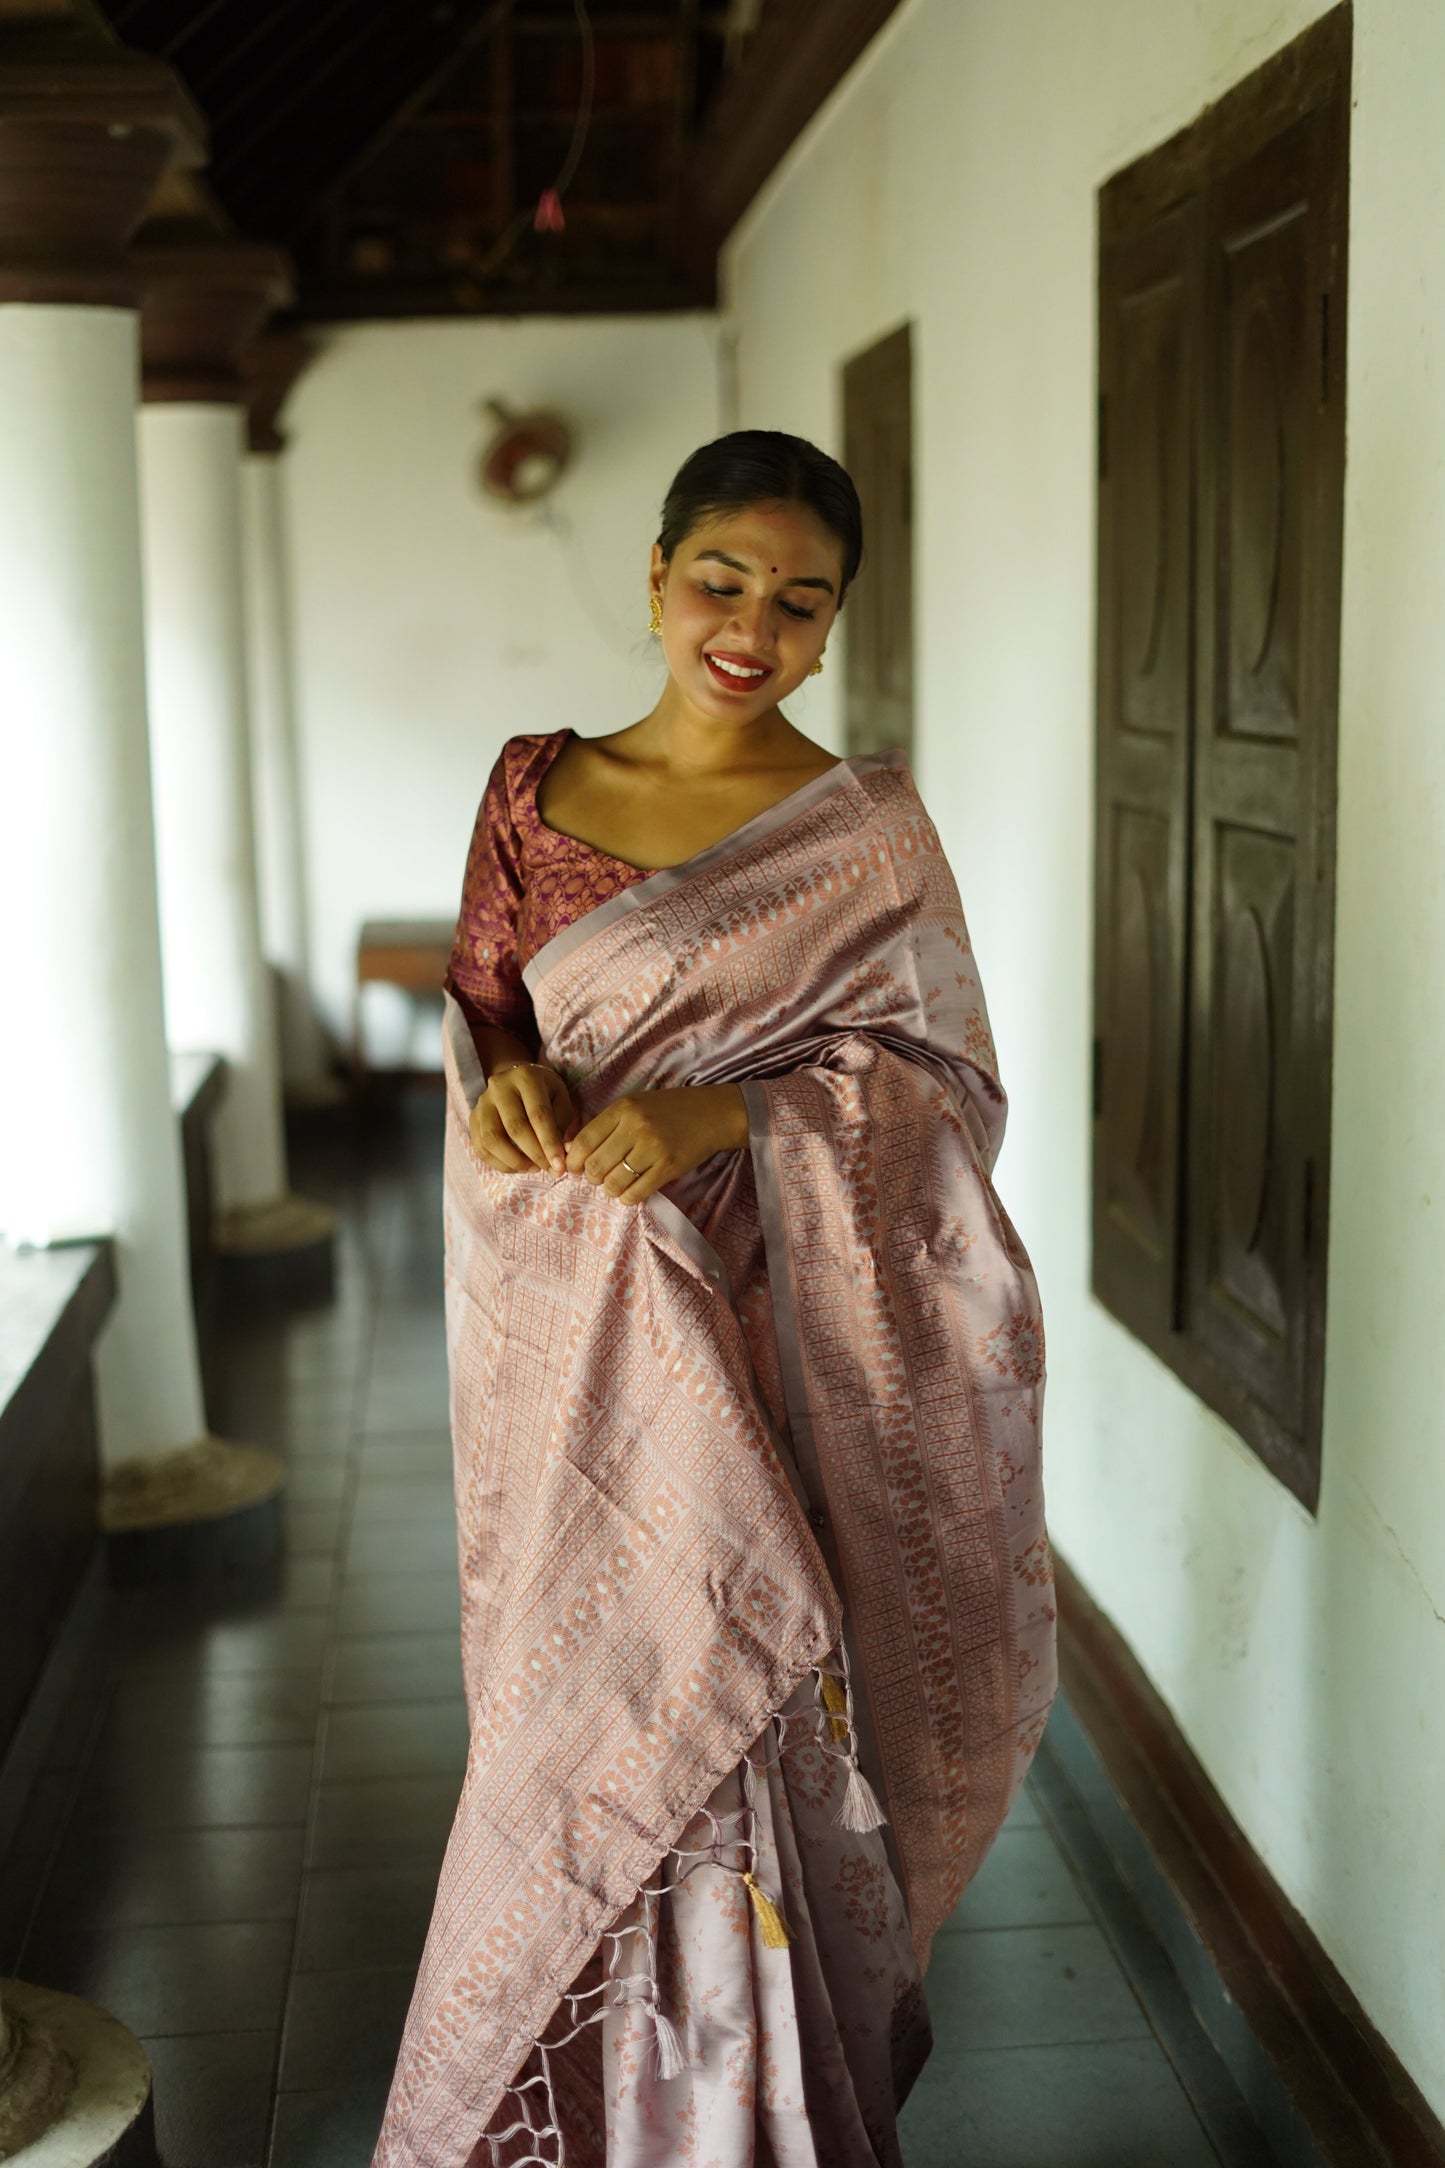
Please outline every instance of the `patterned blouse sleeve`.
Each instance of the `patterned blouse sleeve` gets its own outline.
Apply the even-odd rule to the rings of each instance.
[[[535,1042],[536,1030],[531,1002],[522,981],[517,932],[523,889],[520,860],[520,844],[509,799],[504,753],[493,768],[476,821],[465,870],[460,913],[445,982],[471,1024],[499,1027],[530,1043]]]

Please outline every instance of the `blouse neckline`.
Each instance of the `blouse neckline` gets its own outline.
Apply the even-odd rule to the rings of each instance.
[[[538,801],[538,794],[542,783],[567,739],[578,735],[571,726],[563,726],[554,734],[555,741],[543,765],[533,779],[531,786],[531,808],[537,830],[552,843],[565,847],[563,852],[581,852],[620,868],[633,877],[644,878],[662,869],[654,867],[639,867],[600,847],[551,826],[542,815]]]
[[[908,769],[907,757],[899,748],[843,757],[758,814],[688,858],[643,877],[638,875],[608,898],[563,927],[532,954],[522,971],[523,984],[534,997],[543,977],[578,946],[601,932],[619,917],[645,907],[759,845],[841,788],[862,783],[869,776],[883,769]]]
[[[668,866],[640,867],[597,846],[552,827],[543,817],[536,799],[541,784],[567,739],[578,735],[571,726],[562,726],[544,765],[534,778],[531,789],[532,809],[539,831],[556,842],[605,860],[640,879],[649,878],[658,873],[678,871],[693,864],[694,860],[716,851],[752,826],[753,822],[786,808],[790,800],[826,779],[836,779],[838,772],[848,765],[848,757],[844,756],[775,801],[758,815],[751,816],[711,844]]]

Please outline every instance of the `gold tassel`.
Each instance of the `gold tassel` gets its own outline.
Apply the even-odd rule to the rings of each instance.
[[[764,1947],[775,1949],[786,1948],[791,1944],[793,1937],[779,1909],[769,1894],[758,1882],[751,1870],[743,1871],[742,1879],[749,1892],[758,1919]]]
[[[823,1670],[820,1674],[822,1702],[829,1715],[831,1733],[835,1742],[842,1743],[849,1739],[849,1726],[847,1720],[848,1698],[842,1682],[832,1673]]]

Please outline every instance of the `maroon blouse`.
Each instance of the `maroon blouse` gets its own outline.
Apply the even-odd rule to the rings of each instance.
[[[555,732],[515,736],[507,741],[493,768],[475,825],[467,861],[459,919],[445,983],[472,1024],[498,1026],[527,1041],[535,1041],[536,1030],[530,998],[522,982],[522,968],[553,936],[619,891],[649,877],[650,869],[639,869],[599,849],[546,827],[536,807],[539,784],[572,731],[565,727]]]

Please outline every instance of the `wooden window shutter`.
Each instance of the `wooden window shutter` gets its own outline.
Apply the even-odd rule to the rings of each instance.
[[[1331,13],[1183,134],[1109,183],[1101,195],[1094,1286],[1103,1301],[1219,1411],[1307,1504],[1317,1498],[1322,1414],[1332,1018],[1335,771],[1344,442],[1343,352],[1350,15]]]
[[[1177,1322],[1192,673],[1191,630],[1197,253],[1194,212],[1184,208],[1103,246],[1101,264],[1095,973],[1097,1020],[1094,1125],[1094,1268],[1096,1289],[1120,1318],[1152,1345],[1165,1341]]]
[[[913,721],[912,472],[911,328],[906,324],[844,365],[844,462],[859,491],[865,536],[865,560],[844,612],[847,752],[857,754],[897,747],[912,753]]]
[[[1314,1502],[1323,1383],[1324,1287],[1331,1065],[1335,768],[1343,458],[1343,111],[1338,99],[1319,106],[1211,183],[1207,213],[1205,454],[1200,501],[1199,693],[1194,767],[1189,1178],[1185,1326],[1219,1377],[1219,1405],[1292,1487]]]

